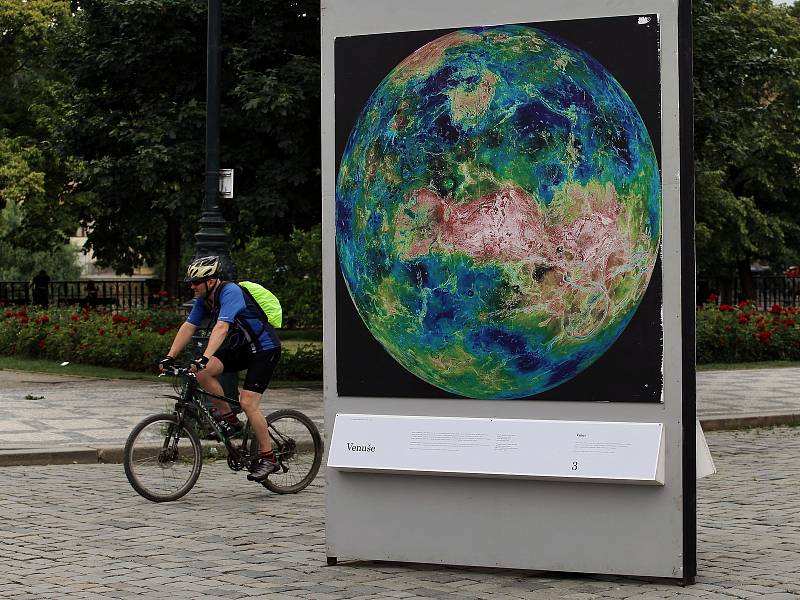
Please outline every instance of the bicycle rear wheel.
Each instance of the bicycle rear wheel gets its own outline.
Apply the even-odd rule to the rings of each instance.
[[[314,422],[304,414],[294,409],[282,409],[274,412],[266,417],[269,424],[269,432],[276,459],[281,466],[280,470],[261,482],[264,487],[278,494],[296,493],[306,488],[314,479],[320,467],[323,453],[323,445],[321,436]]]
[[[199,477],[202,465],[202,450],[201,443],[196,433],[184,423],[179,429],[177,415],[163,413],[148,417],[133,428],[125,444],[123,454],[123,462],[126,475],[133,488],[143,497],[154,502],[174,501],[186,494],[194,485]]]

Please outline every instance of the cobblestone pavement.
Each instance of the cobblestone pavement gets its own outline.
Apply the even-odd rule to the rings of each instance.
[[[146,416],[169,409],[171,401],[160,396],[173,392],[169,384],[103,379],[78,378],[65,375],[32,373],[0,369],[0,451],[34,448],[121,446],[134,425]],[[800,424],[800,396],[795,391],[800,388],[800,368],[705,372],[697,373],[697,414],[705,423],[710,419],[737,425],[737,419],[767,418],[783,415],[796,416],[795,422]],[[265,412],[284,407],[298,408],[314,419],[322,432],[324,412],[321,389],[293,388],[289,389],[269,389],[261,403]]]
[[[800,500],[796,462],[800,452],[800,431],[792,427],[732,432],[713,432],[707,435],[720,473],[698,482],[698,584],[684,589],[670,582],[612,577],[573,576],[490,569],[456,568],[365,562],[325,566],[324,535],[324,486],[320,477],[309,489],[295,496],[273,496],[219,464],[206,465],[197,485],[182,501],[155,505],[137,496],[130,488],[119,465],[83,465],[0,468],[0,598],[28,599],[63,598],[305,598],[318,600],[367,598],[506,599],[553,599],[762,598],[772,600],[800,598]]]

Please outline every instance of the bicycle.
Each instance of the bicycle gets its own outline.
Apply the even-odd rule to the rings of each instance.
[[[176,400],[173,412],[157,414],[146,418],[133,428],[124,446],[123,461],[126,476],[134,490],[145,498],[154,502],[174,501],[188,493],[199,479],[205,449],[192,425],[192,421],[202,424],[215,433],[227,452],[227,465],[234,471],[241,471],[258,457],[259,447],[249,423],[245,423],[239,445],[221,431],[203,397],[221,399],[236,407],[240,406],[238,401],[208,392],[201,388],[194,373],[187,368],[176,367],[166,372],[176,377],[174,387],[177,395],[163,396]],[[269,434],[279,470],[261,482],[266,489],[279,494],[296,493],[304,489],[313,481],[320,467],[323,451],[321,435],[313,421],[302,412],[292,409],[279,409],[266,416]]]

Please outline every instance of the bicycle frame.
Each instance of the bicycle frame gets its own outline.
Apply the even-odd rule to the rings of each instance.
[[[164,397],[176,400],[173,412],[182,424],[187,415],[187,409],[204,421],[205,425],[214,431],[219,439],[225,446],[228,453],[228,464],[234,470],[241,470],[245,465],[241,459],[250,458],[247,448],[250,426],[248,422],[242,435],[242,447],[238,449],[219,427],[211,412],[210,402],[205,402],[202,397],[219,399],[233,406],[241,408],[240,402],[231,398],[211,393],[200,387],[195,374],[191,372],[177,372],[176,375],[184,378],[187,386],[181,395],[164,395]],[[269,435],[274,439],[271,430]]]
[[[225,396],[212,393],[202,388],[197,381],[195,373],[180,368],[173,373],[186,379],[186,388],[181,395],[164,395],[164,397],[177,400],[173,412],[178,418],[179,424],[183,424],[187,414],[187,409],[199,409],[194,414],[201,418],[216,434],[219,440],[225,445],[228,455],[227,459],[229,467],[233,470],[242,470],[246,465],[245,460],[253,458],[252,453],[248,451],[250,424],[248,420],[242,434],[242,444],[238,449],[219,427],[211,412],[210,402],[205,402],[203,397],[218,399],[241,409],[241,403],[237,400]],[[286,440],[268,424],[268,434],[274,447],[282,447]],[[281,462],[281,452],[275,452],[279,463]]]

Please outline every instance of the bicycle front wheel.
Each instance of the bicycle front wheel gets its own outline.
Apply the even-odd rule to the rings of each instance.
[[[123,454],[123,462],[126,475],[133,488],[143,497],[154,502],[174,501],[186,494],[194,485],[199,477],[202,465],[202,446],[197,434],[184,423],[179,427],[177,415],[164,413],[148,417],[134,427],[125,444]]]
[[[314,422],[304,414],[294,409],[282,409],[274,412],[266,417],[269,424],[269,432],[277,462],[281,465],[281,469],[262,482],[263,486],[278,494],[296,493],[306,488],[314,479],[321,465],[323,450],[322,438]]]

